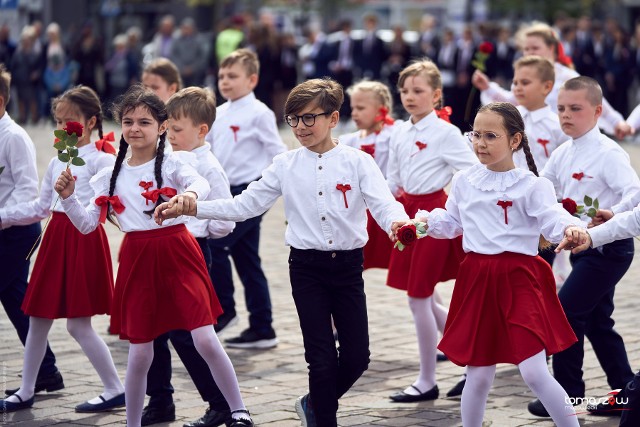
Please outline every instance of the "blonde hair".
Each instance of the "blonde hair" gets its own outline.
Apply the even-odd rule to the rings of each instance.
[[[167,102],[166,108],[169,117],[178,119],[182,117],[185,117],[191,120],[194,126],[206,124],[210,129],[216,117],[216,102],[215,95],[208,89],[197,87],[187,87],[173,94]]]
[[[535,70],[537,75],[542,82],[550,81],[555,83],[555,70],[553,64],[548,60],[540,56],[536,55],[532,55],[530,56],[522,57],[517,60],[513,65],[514,70],[523,67],[531,67]]]
[[[373,94],[383,107],[392,112],[392,107],[393,105],[391,93],[388,87],[384,84],[380,82],[376,81],[368,81],[364,80],[366,81],[361,81],[350,87],[346,91],[349,96],[351,96],[356,92],[368,92]]]
[[[397,87],[401,90],[408,77],[421,76],[425,77],[429,86],[434,90],[442,90],[442,80],[440,72],[437,65],[427,58],[414,61],[401,71],[399,77]],[[441,95],[440,99],[435,107],[438,108],[444,103]]]
[[[232,66],[238,62],[246,71],[248,76],[254,75],[258,75],[260,66],[257,55],[249,49],[241,48],[234,51],[224,58],[222,60],[220,64],[220,68],[227,68]]]
[[[541,22],[533,22],[530,26],[526,27],[522,30],[522,35],[525,37],[538,37],[542,39],[545,44],[553,50],[555,59],[559,58],[558,57],[558,49],[559,39],[552,27],[545,23]]]

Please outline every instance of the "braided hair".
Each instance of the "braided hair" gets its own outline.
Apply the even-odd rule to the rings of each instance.
[[[141,85],[137,84],[130,87],[125,94],[121,96],[112,108],[112,114],[117,123],[122,123],[122,117],[127,113],[139,107],[145,107],[157,122],[159,126],[168,119],[167,111],[164,103],[155,93]],[[157,184],[157,188],[161,188],[163,184],[162,172],[166,135],[166,131],[160,135],[157,147],[154,168],[154,176]],[[113,196],[118,175],[127,152],[129,146],[123,136],[121,136],[119,149],[110,182],[109,191],[109,196]],[[151,216],[156,207],[163,201],[159,198],[153,208],[143,212]]]
[[[521,141],[519,145],[514,151],[523,150],[524,152],[528,168],[535,176],[539,176],[537,168],[532,154],[530,148],[527,136],[525,132],[525,127],[523,119],[520,113],[514,105],[506,102],[495,102],[482,106],[477,113],[486,112],[492,112],[502,117],[503,124],[509,136],[511,137],[517,134],[521,134]],[[552,244],[545,239],[540,235],[539,250],[548,249]]]

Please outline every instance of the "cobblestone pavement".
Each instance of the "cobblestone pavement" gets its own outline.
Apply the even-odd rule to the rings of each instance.
[[[340,400],[339,421],[340,426],[457,426],[461,424],[459,399],[441,398],[435,401],[410,404],[397,404],[390,401],[388,396],[412,383],[418,370],[417,347],[412,321],[405,295],[384,285],[385,270],[365,271],[366,288],[368,299],[372,356],[369,369],[350,391]],[[307,391],[307,371],[303,356],[302,342],[288,280],[287,259],[288,252],[283,239],[285,224],[282,203],[278,202],[265,216],[262,228],[261,254],[265,271],[271,287],[275,327],[280,343],[275,349],[261,351],[227,349],[236,369],[243,395],[257,425],[277,427],[301,426],[293,407],[294,399]],[[1,424],[31,427],[55,425],[74,426],[98,426],[125,425],[125,409],[101,414],[82,414],[74,412],[74,405],[96,396],[101,390],[100,380],[78,345],[67,333],[64,320],[57,320],[51,330],[50,341],[67,387],[59,392],[38,394],[33,409],[4,415]],[[534,417],[527,412],[526,404],[533,397],[513,365],[500,365],[489,397],[484,426],[552,426],[553,422]],[[615,316],[618,330],[624,337],[634,370],[640,369],[640,334],[637,327],[639,262],[635,261],[618,287]],[[173,382],[177,421],[158,425],[176,427],[201,416],[206,408],[175,352],[173,352]],[[19,375],[22,365],[23,348],[5,314],[0,313],[0,343],[1,379],[3,388],[19,387]],[[584,368],[588,397],[601,397],[611,390],[588,343]],[[93,323],[108,344],[120,374],[124,379],[128,344],[114,336],[106,335],[108,317],[96,316]],[[51,148],[52,128],[47,124],[27,128],[37,146],[40,177],[54,152]],[[463,370],[448,361],[437,364],[437,381],[442,394],[456,383]],[[579,416],[581,426],[616,426],[618,420],[584,415]],[[240,290],[237,294],[241,322],[225,334],[232,337],[247,326],[247,318]],[[106,225],[113,254],[117,254],[122,235],[114,226]],[[640,170],[640,145],[625,142],[624,146],[631,155],[636,170]],[[453,282],[439,285],[439,290],[448,302]],[[292,148],[295,144],[286,128],[281,134]]]

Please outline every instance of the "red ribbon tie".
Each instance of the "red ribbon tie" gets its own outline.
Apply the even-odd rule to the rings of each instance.
[[[112,207],[117,214],[121,213],[125,210],[125,206],[121,202],[118,196],[101,196],[95,199],[95,204],[101,207],[100,217],[99,219],[100,223],[104,224],[106,220],[107,212],[110,203]]]
[[[551,140],[541,139],[540,138],[536,141],[543,146],[544,151],[547,158],[549,157],[549,153],[548,150],[547,145],[550,141]]]
[[[140,194],[146,199],[146,203],[148,206],[149,201],[156,203],[160,195],[164,195],[170,198],[177,194],[177,190],[173,188],[169,187],[164,187],[162,188],[144,192]]]
[[[101,139],[97,140],[95,144],[98,151],[102,151],[109,154],[116,155],[117,153],[115,147],[110,143],[115,141],[114,131],[110,132]]]
[[[344,202],[345,204],[345,208],[348,208],[348,203],[346,193],[347,191],[351,190],[351,188],[350,184],[338,184],[336,185],[336,189],[337,189],[343,193]]]
[[[504,211],[505,224],[508,224],[508,214],[507,212],[508,208],[512,206],[514,202],[510,201],[506,201],[500,200],[497,203],[497,205],[501,207]]]
[[[578,172],[580,173],[574,173],[572,174],[572,178],[577,180],[580,181],[584,178],[592,178],[592,176],[587,175],[583,172]]]
[[[416,141],[415,143],[416,147],[417,145],[418,151],[414,153],[409,157],[412,157],[419,153],[421,151],[427,148],[427,143],[424,143],[420,141]]]
[[[375,144],[363,144],[360,146],[360,150],[372,156],[373,157],[375,157]]]
[[[238,143],[237,142],[237,133],[240,129],[240,127],[236,125],[231,125],[230,128],[233,132],[234,136],[234,142]]]

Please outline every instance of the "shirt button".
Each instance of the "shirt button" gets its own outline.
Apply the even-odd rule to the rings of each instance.
[[[321,170],[322,170],[322,166],[319,166],[318,169]]]
[[[323,193],[321,192],[318,193],[321,197]]]
[[[328,243],[331,244],[334,242],[331,240],[329,240]]]
[[[321,158],[322,158],[322,154],[319,154],[318,157]]]
[[[334,251],[331,255],[332,258],[335,258],[336,257],[336,253]]]
[[[320,218],[322,219],[320,220],[325,221],[326,218],[324,216]]]

